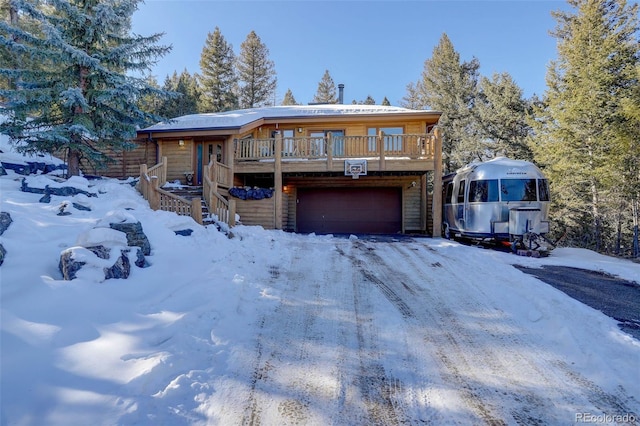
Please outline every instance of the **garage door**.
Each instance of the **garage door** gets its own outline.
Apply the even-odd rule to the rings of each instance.
[[[313,232],[321,234],[332,233],[364,233],[381,234],[402,232],[401,188],[324,188],[322,189],[298,189],[298,199],[296,216],[298,232],[305,233]]]

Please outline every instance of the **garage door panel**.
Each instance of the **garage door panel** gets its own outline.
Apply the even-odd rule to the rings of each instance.
[[[401,188],[324,188],[320,189],[298,189],[297,218],[297,232],[336,233],[394,233],[401,232],[402,227],[401,194]]]

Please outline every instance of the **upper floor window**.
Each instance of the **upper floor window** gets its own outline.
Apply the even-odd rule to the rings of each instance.
[[[368,146],[369,151],[378,151],[376,135],[377,137],[382,132],[384,144],[384,151],[402,151],[402,136],[398,136],[404,134],[404,129],[401,127],[381,127],[379,128],[368,128],[367,133],[369,137]]]

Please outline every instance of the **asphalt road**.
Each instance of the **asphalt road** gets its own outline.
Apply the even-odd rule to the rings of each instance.
[[[640,340],[640,283],[627,281],[601,272],[561,266],[551,266],[547,265],[540,268],[531,268],[515,265],[514,266],[526,273],[534,276],[560,290],[577,300],[617,320],[621,329]]]

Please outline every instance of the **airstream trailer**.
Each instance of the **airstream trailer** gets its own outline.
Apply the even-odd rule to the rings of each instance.
[[[443,235],[448,238],[457,238],[499,242],[510,245],[512,249],[547,250],[544,235],[549,232],[548,218],[550,199],[548,182],[541,171],[530,162],[499,157],[485,162],[472,163],[443,178]]]

